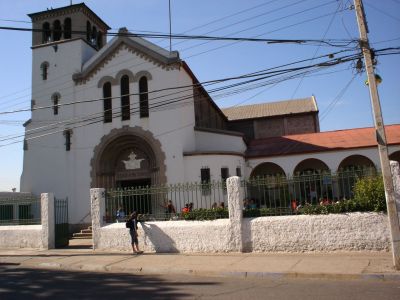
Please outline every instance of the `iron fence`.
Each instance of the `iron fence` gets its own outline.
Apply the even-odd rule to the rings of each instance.
[[[257,177],[242,181],[242,185],[245,194],[244,205],[245,210],[257,209],[261,211],[253,213],[263,215],[286,215],[296,213],[299,208],[308,204],[314,205],[321,204],[328,204],[339,201],[353,198],[353,191],[354,185],[358,178],[377,175],[376,168],[349,168],[351,169],[341,170],[335,173],[324,171],[307,172],[288,177],[282,176],[278,174],[274,176]],[[247,211],[247,215],[253,215]]]
[[[41,209],[40,198],[30,195],[12,195],[0,198],[0,225],[24,225],[41,224]]]
[[[353,168],[332,173],[323,171],[308,172],[287,177],[279,175],[252,178],[240,181],[244,196],[243,205],[245,217],[276,215],[287,215],[297,213],[299,207],[309,204],[313,205],[321,203],[325,204],[353,198],[353,186],[358,178],[376,175],[376,170],[372,168]],[[106,214],[104,218],[107,223],[118,222],[124,222],[129,214],[135,211],[139,214],[144,215],[146,220],[164,220],[197,219],[196,214],[200,215],[202,219],[228,218],[227,209],[227,194],[225,181],[207,183],[192,183],[112,189],[106,191]]]
[[[227,199],[226,185],[222,182],[211,182],[209,183],[195,183],[175,184],[159,186],[134,187],[130,188],[112,189],[106,191],[106,214],[104,218],[107,223],[118,222],[123,222],[129,214],[134,211],[143,216],[148,220],[175,220],[185,218],[185,214],[192,211],[203,209],[209,209],[211,215],[214,208],[215,212],[214,217],[218,218],[222,215],[219,213],[221,209],[226,209]]]

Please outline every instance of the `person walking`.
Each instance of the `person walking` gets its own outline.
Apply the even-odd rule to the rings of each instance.
[[[129,232],[131,237],[131,244],[132,246],[133,254],[140,254],[144,252],[139,250],[138,240],[138,236],[137,229],[138,229],[137,222],[137,214],[135,210],[130,216],[126,223],[126,227],[129,228]]]

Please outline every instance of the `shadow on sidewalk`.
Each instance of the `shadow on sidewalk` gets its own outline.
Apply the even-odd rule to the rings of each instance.
[[[190,293],[180,291],[180,287],[187,285],[204,285],[211,286],[219,283],[205,283],[194,280],[190,282],[181,282],[167,281],[156,276],[123,274],[115,273],[114,274],[61,271],[9,267],[0,265],[0,288],[0,299],[4,300],[9,299],[36,299],[41,298],[62,300],[63,299],[94,299],[98,300],[105,299],[187,299],[193,297]]]

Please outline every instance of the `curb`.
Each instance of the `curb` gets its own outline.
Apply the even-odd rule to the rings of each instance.
[[[52,262],[44,262],[36,264],[26,264],[22,263],[12,263],[12,265],[29,268],[36,268],[56,270],[71,271],[96,272],[124,273],[150,275],[166,275],[170,274],[181,275],[219,277],[264,279],[321,279],[346,280],[388,281],[400,281],[400,273],[374,273],[352,274],[328,273],[311,273],[277,272],[259,272],[237,271],[214,271],[206,270],[184,269],[173,269],[142,267],[118,267],[110,265],[106,266],[98,266],[81,264],[81,263],[73,265],[64,265],[60,263]]]

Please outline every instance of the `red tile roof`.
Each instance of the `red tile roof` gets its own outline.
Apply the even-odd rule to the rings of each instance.
[[[361,148],[372,147],[377,146],[376,137],[374,128],[360,128],[356,129],[352,129],[305,134],[291,135],[253,140],[249,142],[245,157],[253,157],[276,156],[305,153],[316,152]],[[400,124],[384,126],[388,145],[396,145],[400,144]]]

